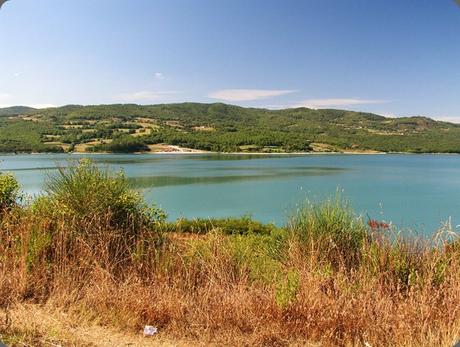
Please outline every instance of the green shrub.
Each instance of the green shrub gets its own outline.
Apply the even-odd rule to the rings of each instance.
[[[300,276],[298,272],[293,270],[287,272],[284,280],[279,282],[276,287],[275,295],[275,299],[278,306],[282,308],[285,308],[294,302],[297,294],[300,288]]]
[[[112,173],[107,168],[101,169],[88,159],[83,159],[78,164],[72,163],[66,168],[59,168],[58,172],[49,176],[45,184],[45,191],[47,195],[34,204],[33,208],[52,215],[60,215],[79,220],[95,218],[109,218],[109,224],[113,226],[129,226],[134,229],[141,224],[145,225],[163,221],[165,217],[163,211],[157,208],[147,206],[140,194],[130,189],[127,178],[122,172]]]
[[[184,258],[186,262],[188,271],[193,268],[202,275],[219,272],[225,274],[225,276],[247,280],[252,283],[256,283],[269,286],[274,285],[284,280],[285,274],[284,266],[281,260],[284,248],[284,238],[280,236],[281,232],[276,231],[269,235],[262,235],[253,233],[242,235],[226,235],[219,229],[214,229],[203,237],[193,238],[189,240],[183,250]]]
[[[9,173],[0,173],[0,211],[3,210],[8,209],[15,205],[19,196],[19,188],[20,190],[19,184],[15,177]]]
[[[280,260],[282,252],[284,248],[284,238],[281,237],[281,233],[275,232],[273,234],[267,235],[248,234],[244,235],[232,235],[227,238],[227,246],[230,252],[232,258],[236,263],[238,268],[243,272],[247,272],[250,280],[266,284],[271,284],[276,283],[279,279],[283,277],[283,265]]]
[[[347,202],[338,195],[335,199],[316,204],[308,203],[297,210],[297,212],[292,218],[289,224],[288,228],[293,238],[302,244],[306,250],[318,252],[320,256],[334,263],[341,263],[348,266],[359,257],[361,248],[368,235],[367,229],[361,218],[357,217]]]

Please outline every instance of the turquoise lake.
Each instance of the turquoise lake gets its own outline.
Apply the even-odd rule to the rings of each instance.
[[[90,157],[99,164],[108,166],[113,170],[123,169],[134,187],[142,191],[146,199],[165,209],[170,219],[204,217],[221,217],[249,215],[258,220],[283,225],[292,211],[308,199],[314,201],[332,197],[339,191],[362,216],[393,222],[400,227],[413,229],[425,234],[430,234],[451,217],[453,226],[460,224],[460,156],[454,155],[305,155],[301,156],[279,155],[268,156],[225,154],[161,154],[125,155],[99,154],[95,155],[61,154],[35,154],[31,155],[0,155],[0,170],[13,172],[19,180],[25,192],[32,195],[41,193],[46,175],[52,174],[59,165],[66,165],[69,160],[77,160],[82,157]]]

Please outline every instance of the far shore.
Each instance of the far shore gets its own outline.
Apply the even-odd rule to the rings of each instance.
[[[162,145],[150,145],[150,151],[134,152],[130,153],[114,152],[89,152],[80,150],[76,150],[71,152],[36,152],[4,153],[0,153],[0,155],[21,155],[28,154],[32,155],[41,154],[71,154],[82,155],[89,154],[93,155],[114,154],[155,154],[164,155],[168,154],[177,155],[195,155],[212,154],[235,155],[255,155],[266,156],[289,155],[305,156],[308,155],[385,155],[397,154],[414,155],[458,155],[459,153],[427,152],[422,153],[404,152],[386,152],[371,150],[355,150],[333,151],[321,151],[299,152],[220,152],[200,150],[170,145],[160,144]]]
[[[130,155],[138,155],[142,154],[153,155],[201,155],[206,154],[213,155],[211,154],[234,155],[249,155],[272,156],[283,155],[290,156],[327,155],[453,155],[451,156],[459,155],[460,153],[430,152],[417,153],[409,152],[377,152],[355,151],[351,152],[347,151],[341,152],[279,152],[225,152],[203,151],[183,152],[175,151],[177,152],[159,151],[150,151],[126,153],[122,152],[94,152],[74,151],[72,152],[31,152],[9,153],[0,153],[0,155],[32,155],[55,154],[86,155],[88,154],[93,155],[105,155],[109,154]]]

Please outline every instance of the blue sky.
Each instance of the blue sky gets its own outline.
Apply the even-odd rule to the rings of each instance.
[[[0,106],[23,104],[38,106],[72,104],[129,103],[151,104],[188,101],[205,102],[223,102],[241,105],[275,108],[302,106],[340,108],[369,111],[387,115],[427,115],[437,119],[460,120],[460,7],[450,0],[169,0],[9,0],[0,11]]]

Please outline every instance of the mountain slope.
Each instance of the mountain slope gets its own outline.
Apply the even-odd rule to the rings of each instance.
[[[30,112],[37,111],[37,109],[25,106],[11,106],[13,107],[0,108],[0,117],[9,116],[13,116],[17,115],[26,114]]]
[[[141,151],[160,143],[211,151],[234,152],[351,151],[420,152],[460,153],[460,125],[436,121],[423,117],[389,118],[369,113],[328,109],[316,110],[305,108],[274,110],[242,107],[218,103],[212,104],[183,103],[142,106],[129,104],[82,106],[74,105],[38,110],[29,110],[27,114],[0,119],[0,152],[23,151],[46,151],[77,150],[126,152]]]

